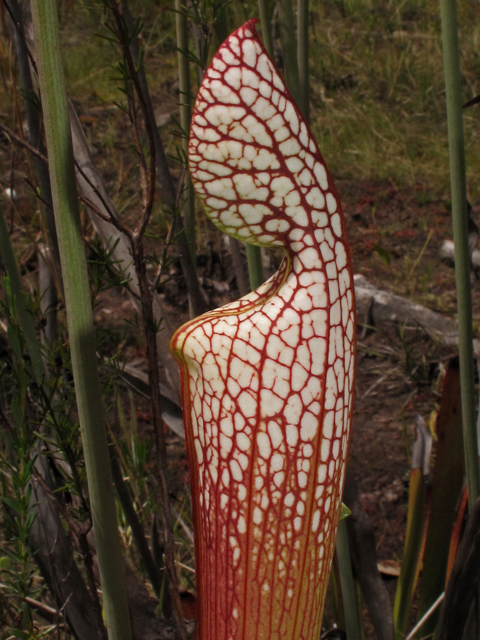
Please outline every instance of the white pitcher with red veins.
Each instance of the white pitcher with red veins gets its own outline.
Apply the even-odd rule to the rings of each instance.
[[[198,639],[205,640],[312,640],[320,636],[323,607],[339,518],[352,411],[356,334],[354,284],[343,213],[334,185],[311,133],[259,39],[252,19],[230,36],[220,48],[207,71],[199,91],[191,127],[189,161],[193,183],[210,219],[224,232],[254,245],[285,248],[285,258],[277,273],[261,287],[241,299],[186,323],[173,337],[172,348],[181,368],[195,530],[197,591],[199,602]]]

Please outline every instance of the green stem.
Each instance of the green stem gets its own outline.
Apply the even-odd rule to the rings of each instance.
[[[258,0],[260,18],[262,33],[263,43],[268,54],[273,59],[274,52],[271,28],[268,12],[267,4],[266,0]]]
[[[213,43],[216,50],[220,47],[229,35],[230,31],[229,22],[230,12],[229,8],[230,2],[227,0],[218,0],[215,4],[214,19],[214,36]]]
[[[28,128],[28,140],[33,147],[44,153],[44,143],[42,139],[41,116],[38,110],[26,96],[32,96],[34,92],[30,64],[23,20],[22,10],[19,0],[10,0],[11,9],[16,21],[14,41],[19,73],[20,82],[24,99],[24,104]],[[58,271],[60,263],[57,237],[52,206],[51,191],[47,165],[39,157],[34,157],[33,161],[41,193],[40,210],[44,216],[49,238],[53,253],[53,262]]]
[[[463,427],[466,470],[470,509],[480,494],[479,458],[477,441],[474,376],[471,285],[470,280],[470,258],[468,242],[468,226],[466,192],[466,177],[460,77],[460,62],[458,40],[458,31],[455,0],[440,0],[447,109],[452,205],[453,233],[455,248],[455,270],[456,280],[459,338],[459,352]]]
[[[248,264],[250,284],[252,292],[264,282],[262,259],[261,258],[261,248],[247,243],[246,244],[246,251]]]
[[[309,57],[308,32],[309,0],[297,0],[297,18],[298,22],[297,29],[297,58],[299,77],[298,104],[308,125],[310,119],[309,90]]]
[[[337,541],[336,546],[340,578],[340,583],[344,608],[346,632],[348,640],[361,640],[362,636],[359,623],[360,619],[358,608],[357,591],[353,576],[349,548],[346,524],[345,520],[340,520],[338,528]]]
[[[414,468],[410,475],[410,483],[407,526],[404,548],[401,565],[401,569],[395,597],[393,613],[395,629],[395,640],[401,640],[405,637],[411,613],[412,600],[417,582],[422,556],[422,547],[424,539],[425,515],[425,485],[422,468]]]
[[[102,585],[106,622],[110,640],[132,640],[126,588],[118,530],[111,469],[108,463],[109,455],[97,366],[92,311],[86,260],[77,198],[74,163],[60,50],[57,9],[55,0],[32,0],[32,15],[38,62],[39,80],[49,159],[49,167],[56,226],[64,281],[65,299],[73,372],[79,418],[82,436],[96,545]]]
[[[191,105],[191,91],[189,61],[186,53],[188,49],[188,30],[187,17],[182,13],[184,9],[182,0],[175,0],[177,44],[178,53],[179,92],[180,98],[180,124],[185,136],[182,140],[182,150],[186,158],[188,154],[188,137],[190,129],[192,112]],[[196,275],[196,228],[195,205],[195,195],[190,175],[187,171],[185,182],[183,211],[185,223],[185,231],[195,273]]]
[[[295,30],[295,21],[292,0],[280,0],[279,4],[280,14],[280,25],[286,84],[296,103],[299,103],[299,77],[297,59],[297,50]]]
[[[21,281],[17,265],[6,222],[2,212],[0,209],[0,253],[5,267],[10,279],[10,285],[12,293],[15,297],[18,316],[32,364],[36,380],[40,383],[45,372],[39,343],[37,339],[33,318],[27,308],[25,295],[22,291]]]

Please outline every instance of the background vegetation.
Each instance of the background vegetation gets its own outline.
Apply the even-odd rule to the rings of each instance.
[[[449,188],[448,157],[440,18],[438,3],[432,0],[389,2],[329,0],[322,2],[310,2],[310,35],[311,123],[322,151],[335,177],[364,178],[389,178],[402,185],[425,181],[433,188],[441,190]],[[73,7],[64,5],[62,30],[67,84],[71,97],[80,101],[85,108],[110,104],[118,99],[117,86],[112,80],[111,66],[116,60],[116,52],[96,35],[102,25],[102,9],[76,3]],[[151,91],[163,99],[154,101],[160,110],[167,95],[175,99],[174,85],[177,80],[175,18],[169,3],[136,2],[132,9],[144,24],[145,60]],[[464,103],[479,93],[478,9],[474,3],[463,1],[458,3],[461,50],[462,84]],[[465,114],[465,129],[469,190],[475,194],[475,168],[478,162],[478,114],[472,109]],[[258,16],[257,4],[252,1],[232,4],[231,29],[253,16]]]

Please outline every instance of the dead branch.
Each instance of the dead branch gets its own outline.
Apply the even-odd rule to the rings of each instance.
[[[448,345],[458,345],[458,329],[455,321],[439,313],[433,311],[421,305],[387,291],[379,289],[367,281],[364,276],[357,274],[354,278],[357,309],[357,318],[360,323],[376,327],[403,324],[410,328],[423,331],[433,339]],[[473,344],[476,353],[480,354],[480,341],[474,339]]]
[[[388,592],[378,570],[375,539],[373,526],[367,515],[360,506],[356,484],[352,474],[347,469],[344,492],[344,502],[352,512],[346,521],[353,566],[361,587],[377,636],[378,640],[394,640],[395,636],[392,611]]]
[[[22,146],[38,158],[44,163],[48,164],[48,158],[31,144],[18,135],[11,129],[6,125],[0,122],[0,128],[10,139],[15,141],[18,144]]]
[[[134,303],[139,309],[138,302],[139,290],[137,277],[132,260],[132,255],[129,240],[119,229],[105,220],[107,216],[114,216],[118,219],[115,207],[108,194],[103,178],[93,162],[88,145],[81,124],[73,107],[70,102],[69,111],[72,136],[75,157],[79,167],[83,171],[76,174],[79,191],[105,215],[100,218],[92,209],[88,209],[94,227],[105,246],[115,246],[113,254],[114,260],[119,262],[126,276],[130,281],[130,287],[135,295]],[[156,337],[159,357],[166,370],[168,380],[177,397],[177,403],[180,396],[180,384],[177,364],[170,353],[169,346],[174,329],[158,295],[154,293],[153,297],[154,315],[156,323],[162,321],[162,331],[158,332]]]

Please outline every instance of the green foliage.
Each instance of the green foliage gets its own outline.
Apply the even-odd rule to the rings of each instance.
[[[47,456],[58,474],[56,493],[59,500],[58,507],[65,516],[64,527],[76,535],[91,528],[90,500],[87,488],[84,454],[77,415],[70,354],[64,324],[60,326],[59,342],[42,347],[49,376],[40,384],[36,383],[23,332],[18,320],[16,300],[11,291],[7,276],[3,280],[4,299],[0,301],[0,319],[7,327],[8,344],[0,366],[0,466],[2,513],[0,540],[0,580],[3,592],[9,603],[0,617],[0,626],[13,637],[33,639],[58,633],[55,625],[38,630],[38,619],[27,598],[45,598],[45,586],[39,580],[30,537],[35,518],[35,503],[32,493],[32,481],[36,475],[35,466],[38,456]],[[105,359],[99,354],[124,340],[123,334],[117,336],[113,346],[111,334],[107,345],[101,343],[105,335],[99,332],[97,347],[102,384],[107,406],[116,397],[120,420],[127,444],[122,449],[126,475],[130,474],[130,483],[145,527],[158,507],[158,494],[152,483],[151,442],[138,434],[133,394],[128,394],[131,420],[126,420],[118,384],[121,372],[115,358]],[[99,292],[107,291],[121,283],[128,285],[114,270],[99,268],[98,261],[91,261],[91,282],[97,282]],[[192,564],[192,550],[186,551],[185,562]],[[131,536],[124,538],[125,544],[131,544]],[[120,511],[120,523],[125,522]],[[138,562],[134,553],[131,560]]]
[[[315,35],[312,45],[311,60],[319,61],[319,65],[312,65],[311,74],[313,99],[312,122],[318,141],[334,175],[359,178],[393,178],[398,185],[424,179],[439,189],[448,184],[448,163],[446,137],[442,50],[440,45],[438,4],[430,0],[422,2],[384,3],[362,0],[330,1],[312,4],[315,18]],[[478,25],[472,14],[473,8],[465,6],[461,14],[460,29],[462,45],[463,99],[469,99],[476,82],[478,62],[473,41]],[[478,163],[478,146],[473,141],[479,126],[478,113],[471,109],[465,121],[470,188],[474,183],[475,167]]]
[[[444,125],[445,106],[438,6],[433,0],[409,0],[398,5],[372,0],[310,0],[311,28],[313,32],[310,55],[311,71],[312,127],[334,176],[362,178],[393,178],[397,184],[425,180],[438,190],[448,183],[446,132]],[[72,96],[94,104],[116,101],[116,86],[111,80],[111,67],[118,59],[112,44],[95,36],[102,14],[102,3],[88,3],[71,9],[62,29],[67,82]],[[176,71],[175,14],[164,5],[147,0],[132,5],[132,12],[143,25],[142,36],[145,47],[145,60],[150,86],[156,91],[174,83]],[[459,16],[462,48],[463,96],[464,102],[474,95],[480,64],[475,42],[478,35],[478,7],[463,4]],[[479,129],[478,108],[467,111],[465,122],[469,189],[475,186],[475,168],[480,158],[476,139]],[[189,17],[206,26],[207,38],[199,54],[191,46],[189,52],[203,67],[208,57],[208,39],[212,37],[215,3],[195,3],[188,11]],[[257,2],[235,3],[231,8],[230,31],[258,13]],[[274,9],[270,2],[269,16]]]
[[[119,239],[113,243],[110,242],[104,247],[100,239],[96,238],[91,241],[89,248],[90,250],[89,263],[90,267],[89,272],[92,289],[92,300],[94,303],[99,293],[110,289],[119,288],[128,288],[130,277],[126,275],[124,267],[120,261],[114,259],[114,255]]]
[[[375,244],[374,247],[375,250],[383,262],[388,266],[390,266],[392,257],[390,252],[379,244]]]
[[[4,412],[4,407],[0,406],[0,422],[2,426],[0,433],[0,470],[2,474],[2,489],[1,500],[3,504],[2,528],[4,533],[3,555],[0,572],[7,588],[7,592],[18,604],[22,612],[21,619],[13,625],[11,631],[15,636],[29,639],[34,637],[34,625],[31,609],[25,599],[35,593],[34,580],[35,566],[33,565],[29,539],[35,516],[32,510],[32,489],[31,482],[34,472],[37,437],[31,427],[29,401],[27,397],[29,382],[28,375],[32,375],[32,368],[24,360],[24,337],[17,319],[15,299],[11,292],[8,278],[4,278],[5,302],[0,302],[0,313],[8,322],[8,342],[10,358],[3,361],[0,371],[0,387],[8,399],[9,409],[8,416]]]

